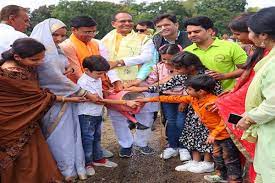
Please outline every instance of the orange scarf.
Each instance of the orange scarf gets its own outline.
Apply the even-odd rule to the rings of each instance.
[[[84,71],[84,70],[82,66],[82,63],[84,59],[85,58],[92,55],[100,55],[99,51],[99,47],[97,43],[93,40],[90,41],[86,44],[81,41],[73,34],[71,34],[70,38],[69,38],[74,45],[76,50],[79,63],[81,65],[81,69],[83,73]]]
[[[80,66],[81,64],[81,69],[84,74],[84,69],[82,65],[83,60],[87,57],[89,56],[96,55],[100,55],[99,48],[99,46],[97,42],[93,40],[90,41],[86,44],[81,41],[73,34],[71,34],[70,38],[69,38],[74,45],[76,50],[76,52],[78,59]],[[107,75],[105,74],[101,77],[103,90],[109,90],[112,86],[112,85]]]

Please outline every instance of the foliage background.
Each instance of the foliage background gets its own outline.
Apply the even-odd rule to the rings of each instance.
[[[155,2],[147,4],[145,3],[137,3],[133,0],[125,0],[118,3],[107,2],[87,0],[77,1],[70,1],[62,0],[56,5],[46,6],[42,6],[30,13],[31,21],[32,26],[29,31],[38,23],[47,18],[53,17],[62,20],[66,25],[70,26],[70,19],[75,16],[84,15],[88,15],[92,17],[97,21],[99,33],[96,38],[101,38],[112,29],[111,22],[111,16],[118,11],[127,11],[132,13],[134,21],[137,22],[140,20],[153,20],[158,15],[164,13],[174,13],[177,17],[180,24],[180,29],[183,29],[182,25],[185,19],[198,15],[204,15],[209,17],[214,21],[215,27],[217,27],[220,33],[228,33],[229,31],[227,27],[228,23],[236,16],[245,11],[246,0],[165,0],[161,2]],[[257,8],[251,8],[250,11],[257,11]]]

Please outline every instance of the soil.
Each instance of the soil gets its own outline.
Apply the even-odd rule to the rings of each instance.
[[[188,172],[179,172],[175,171],[175,166],[182,164],[178,157],[175,157],[168,160],[162,160],[159,156],[166,144],[163,125],[160,124],[159,119],[156,119],[156,130],[153,131],[151,140],[150,141],[150,146],[155,149],[156,152],[152,155],[144,155],[134,149],[134,154],[132,158],[121,158],[118,156],[119,146],[117,141],[111,124],[109,120],[107,120],[102,124],[104,125],[102,135],[102,146],[107,149],[114,153],[114,157],[110,159],[118,164],[118,167],[114,168],[99,167],[95,167],[96,174],[88,179],[87,181],[83,181],[81,182],[94,183],[204,183],[203,176],[205,174],[195,174]]]

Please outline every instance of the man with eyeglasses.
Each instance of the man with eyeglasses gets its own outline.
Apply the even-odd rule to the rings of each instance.
[[[180,45],[183,49],[188,46],[192,44],[192,42],[188,39],[188,35],[187,34],[185,31],[180,31],[179,28],[179,24],[177,19],[175,15],[171,14],[162,14],[158,16],[153,21],[156,28],[159,33],[154,36],[153,39],[153,40],[156,50],[159,50],[160,47],[166,44],[175,44]]]
[[[110,59],[109,64],[113,67],[121,81],[122,84],[135,80],[140,71],[140,65],[150,62],[153,56],[154,46],[151,39],[150,39],[144,34],[138,34],[133,29],[134,25],[132,15],[127,12],[117,12],[112,17],[112,25],[115,29],[108,33],[102,40],[103,44],[107,47],[110,55]],[[151,154],[155,151],[147,145],[150,137],[154,114],[152,113],[156,110],[157,104],[150,104],[148,103],[143,107],[139,113],[135,115],[135,116],[139,123],[133,137],[132,133],[128,127],[128,122],[126,117],[115,111],[109,109],[108,112],[114,128],[115,133],[118,139],[119,145],[121,146],[119,156],[123,158],[132,157],[132,146],[135,145],[140,152],[144,154]],[[148,96],[148,93],[144,93],[145,96]],[[156,107],[152,106],[156,105]]]
[[[73,69],[73,73],[72,73],[67,76],[76,83],[84,71],[82,64],[84,58],[93,55],[100,55],[104,57],[108,60],[108,56],[106,48],[101,44],[99,40],[93,38],[98,34],[96,21],[92,18],[88,16],[76,16],[71,21],[71,27],[72,33],[69,38],[59,45],[64,52],[69,61],[70,65]],[[107,73],[108,77],[103,78],[103,86],[104,84],[108,85],[109,79],[109,77],[114,86],[119,79],[114,71],[110,71]]]
[[[143,20],[145,21],[140,21],[136,24],[135,29],[136,32],[140,34],[150,35],[153,34],[154,30],[154,25],[152,21],[151,21]]]

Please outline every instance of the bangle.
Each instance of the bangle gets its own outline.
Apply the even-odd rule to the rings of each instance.
[[[63,95],[62,100],[63,104],[65,101],[65,97]]]

